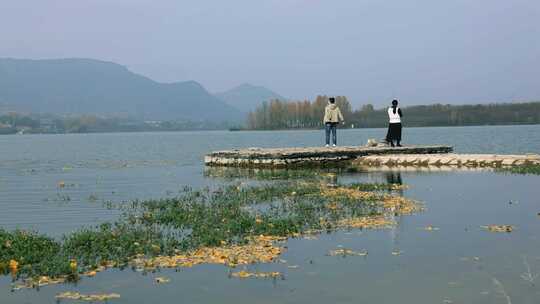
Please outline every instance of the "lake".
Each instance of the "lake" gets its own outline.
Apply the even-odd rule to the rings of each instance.
[[[227,267],[209,265],[145,275],[129,270],[109,270],[71,285],[48,286],[37,290],[10,291],[10,277],[0,277],[0,303],[56,303],[55,293],[70,290],[91,293],[114,292],[122,295],[112,303],[147,303],[151,301],[162,303],[276,303],[509,303],[540,303],[540,278],[532,284],[521,277],[526,272],[540,274],[540,176],[503,174],[486,171],[449,172],[391,172],[349,173],[338,176],[339,182],[384,182],[398,178],[410,187],[402,195],[424,202],[426,210],[417,214],[399,217],[397,227],[385,230],[350,230],[321,235],[317,240],[292,239],[287,242],[288,251],[280,257],[296,268],[277,263],[247,266],[251,270],[282,271],[285,280],[229,278]],[[315,146],[323,144],[323,131],[288,131],[242,132],[213,131],[208,132],[136,133],[0,136],[0,227],[6,229],[31,229],[57,237],[77,229],[116,219],[119,213],[106,207],[105,202],[123,202],[139,199],[175,197],[186,184],[193,187],[215,186],[231,182],[228,178],[211,177],[203,165],[204,154],[213,150],[247,147]],[[540,125],[514,126],[404,128],[404,144],[450,144],[460,153],[540,153]],[[364,145],[369,138],[383,138],[386,130],[380,129],[338,130],[338,145]],[[327,252],[337,248],[368,250],[367,257],[328,257]],[[479,226],[490,224],[510,224],[516,227],[512,233],[490,233]],[[152,279],[163,275],[171,279],[169,284],[156,285]],[[438,227],[433,231],[425,231],[428,225]]]

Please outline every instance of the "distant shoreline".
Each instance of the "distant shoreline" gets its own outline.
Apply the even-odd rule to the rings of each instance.
[[[280,131],[278,132],[297,131],[322,131],[322,128],[307,128],[299,129],[301,128],[278,129],[260,129],[256,130],[246,129],[235,129],[234,130],[226,129],[203,129],[181,130],[144,130],[122,131],[113,130],[109,131],[91,132],[76,132],[54,133],[29,133],[19,134],[15,133],[5,134],[0,134],[0,136],[43,135],[65,135],[88,134],[111,134],[115,133],[119,134],[128,133],[163,133],[186,132],[213,132],[217,131],[240,132],[273,132]],[[500,126],[531,126],[540,125],[540,123],[528,124],[525,123],[521,124],[486,124],[478,125],[480,124],[468,125],[443,125],[421,126],[408,126],[405,124],[404,128],[426,128],[467,127],[486,127],[491,126],[495,127]],[[341,128],[341,130],[350,130],[373,129],[385,129],[386,127],[382,126],[380,127],[370,127],[348,128]]]

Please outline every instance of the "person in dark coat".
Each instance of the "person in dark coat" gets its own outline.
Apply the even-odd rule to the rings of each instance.
[[[394,99],[392,102],[392,106],[388,108],[389,125],[386,140],[394,148],[394,141],[396,141],[396,146],[401,147],[402,126],[401,122],[401,118],[403,115],[401,110],[398,106],[398,101]]]

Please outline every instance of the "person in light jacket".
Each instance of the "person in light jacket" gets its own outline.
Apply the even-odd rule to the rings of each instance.
[[[394,141],[396,141],[396,146],[401,147],[402,127],[401,121],[402,113],[401,109],[398,106],[398,101],[394,99],[392,102],[392,106],[388,108],[389,125],[386,140],[394,148]]]
[[[332,139],[333,147],[337,146],[337,126],[340,122],[344,123],[344,119],[342,114],[339,108],[335,103],[335,98],[330,96],[328,105],[325,108],[325,112],[323,122],[325,126],[326,142],[326,147],[329,147],[330,141],[330,133],[332,133]]]

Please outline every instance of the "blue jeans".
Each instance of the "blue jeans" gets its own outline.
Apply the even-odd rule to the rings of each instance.
[[[332,134],[332,141],[335,146],[337,143],[337,123],[332,123],[330,122],[325,124],[326,143],[328,146],[330,143],[330,131]]]

